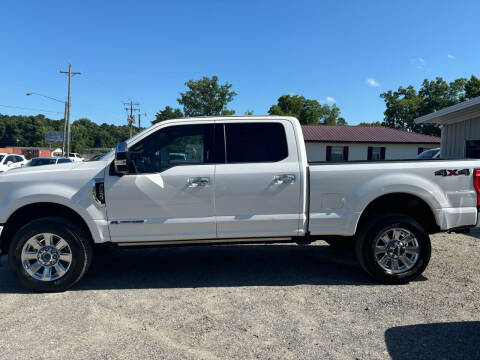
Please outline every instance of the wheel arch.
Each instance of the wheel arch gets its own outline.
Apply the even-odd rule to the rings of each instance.
[[[78,212],[67,206],[62,204],[50,202],[38,202],[25,205],[17,209],[9,216],[1,234],[0,241],[0,249],[2,255],[7,254],[10,242],[14,234],[24,225],[36,219],[53,216],[68,219],[84,230],[93,244],[92,232],[87,222]]]
[[[394,192],[379,196],[370,201],[361,214],[356,225],[356,233],[374,214],[389,213],[394,213],[406,215],[412,217],[425,228],[428,233],[434,233],[440,231],[434,212],[429,204],[423,199],[417,195],[404,192]]]

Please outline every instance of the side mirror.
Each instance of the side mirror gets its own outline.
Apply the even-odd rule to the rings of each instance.
[[[122,142],[118,144],[116,148],[114,164],[115,172],[120,175],[127,174],[128,172],[128,147],[126,142]]]

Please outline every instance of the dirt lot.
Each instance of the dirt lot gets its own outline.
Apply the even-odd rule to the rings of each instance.
[[[104,255],[97,256],[88,274],[73,290],[58,294],[41,294],[24,292],[16,283],[6,266],[0,268],[0,359],[52,358],[71,359],[161,358],[176,359],[347,359],[480,358],[480,231],[470,235],[442,234],[433,236],[433,256],[429,267],[421,280],[402,286],[387,286],[374,284],[358,266],[353,256],[336,251],[322,242],[309,246],[283,245],[255,245],[150,249],[112,249]]]

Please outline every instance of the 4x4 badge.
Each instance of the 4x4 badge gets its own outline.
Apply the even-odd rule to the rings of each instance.
[[[468,176],[470,175],[470,171],[469,169],[465,169],[459,170],[455,169],[449,170],[443,169],[441,170],[435,171],[435,176],[454,176],[463,175]]]

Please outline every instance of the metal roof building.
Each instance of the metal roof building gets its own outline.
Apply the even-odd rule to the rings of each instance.
[[[434,123],[442,126],[441,145],[441,157],[447,159],[462,158],[466,157],[471,158],[480,158],[480,97],[476,97],[458,104],[448,107],[427,115],[414,119],[418,123]]]
[[[344,142],[367,143],[402,143],[425,144],[439,144],[439,138],[437,137],[399,130],[381,126],[341,126],[319,125],[303,125],[302,128],[305,141],[320,142]]]
[[[386,127],[368,126],[339,126],[317,125],[304,125],[302,128],[307,150],[307,156],[310,161],[351,161],[409,159],[413,159],[420,153],[425,150],[433,148],[438,148],[440,143],[440,138],[432,136],[409,132]]]

